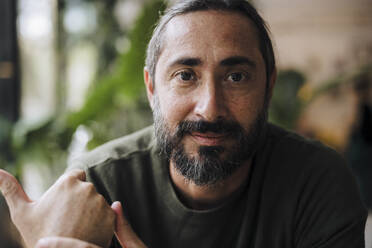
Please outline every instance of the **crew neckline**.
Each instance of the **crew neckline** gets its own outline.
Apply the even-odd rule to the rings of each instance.
[[[152,150],[153,155],[159,159],[153,165],[161,167],[153,170],[159,174],[155,176],[156,180],[157,186],[162,193],[162,201],[161,201],[165,208],[167,208],[169,213],[180,219],[185,218],[189,218],[189,221],[198,222],[203,222],[212,218],[217,218],[226,213],[230,213],[233,208],[241,203],[244,198],[244,194],[246,193],[249,186],[251,175],[252,168],[255,163],[255,156],[253,157],[251,166],[247,180],[244,183],[238,190],[234,192],[232,196],[228,198],[225,202],[216,207],[210,209],[202,210],[198,210],[187,207],[181,200],[177,194],[175,187],[171,179],[169,171],[169,161],[163,156],[159,155],[159,151],[155,145]]]

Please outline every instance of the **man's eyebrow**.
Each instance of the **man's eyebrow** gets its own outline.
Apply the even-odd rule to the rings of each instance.
[[[197,58],[187,57],[183,57],[185,58],[180,58],[170,63],[170,67],[177,65],[195,66],[202,64],[201,59]]]
[[[242,56],[234,56],[225,59],[220,62],[221,65],[224,66],[231,66],[243,64],[246,64],[254,68],[256,67],[256,63],[250,59],[246,57]]]

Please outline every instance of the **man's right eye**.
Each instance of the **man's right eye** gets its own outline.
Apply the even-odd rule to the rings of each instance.
[[[186,71],[182,71],[178,73],[177,72],[176,77],[179,79],[183,81],[189,81],[194,79],[194,77],[193,73]]]

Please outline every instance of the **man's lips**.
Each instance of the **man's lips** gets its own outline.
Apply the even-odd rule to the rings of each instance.
[[[206,146],[216,146],[221,144],[221,142],[227,138],[227,135],[225,134],[221,134],[213,133],[209,132],[205,133],[191,132],[193,133],[190,133],[191,136],[198,144]]]

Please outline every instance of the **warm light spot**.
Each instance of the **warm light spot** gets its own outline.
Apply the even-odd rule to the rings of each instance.
[[[12,77],[14,73],[13,63],[9,62],[0,62],[0,79],[8,79]]]

